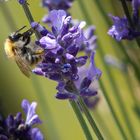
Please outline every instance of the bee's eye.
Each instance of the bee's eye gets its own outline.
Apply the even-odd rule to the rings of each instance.
[[[18,33],[19,34],[14,34],[10,36],[9,37],[10,40],[14,41],[14,42],[19,40],[22,35]]]

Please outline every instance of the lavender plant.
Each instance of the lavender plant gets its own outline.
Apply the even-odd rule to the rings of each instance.
[[[3,140],[22,140],[44,140],[43,135],[40,130],[36,127],[33,127],[34,125],[42,123],[35,111],[37,104],[36,102],[32,102],[30,105],[29,101],[24,99],[21,105],[26,115],[26,119],[24,120],[22,117],[21,111],[16,114],[16,116],[10,115],[5,119],[1,117],[0,118],[0,139]]]

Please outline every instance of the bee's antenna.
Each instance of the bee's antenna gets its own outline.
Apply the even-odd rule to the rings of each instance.
[[[15,33],[19,32],[25,28],[26,26],[21,27],[23,28],[18,29]]]

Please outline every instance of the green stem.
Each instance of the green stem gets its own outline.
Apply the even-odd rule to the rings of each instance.
[[[125,0],[119,0],[121,1],[124,12],[129,22],[130,26],[134,29],[134,25],[132,21],[131,17],[129,13],[129,9],[128,8]]]
[[[93,140],[91,134],[85,121],[82,115],[81,111],[75,101],[69,100],[70,103],[79,121],[79,123],[80,123],[84,133],[87,139],[88,140]]]
[[[28,6],[27,2],[23,3],[25,4],[22,4],[23,9],[28,20],[30,24],[33,22],[34,22],[34,20]],[[34,34],[35,33],[37,39],[39,40],[41,37],[40,33],[38,31],[34,30]]]
[[[129,10],[127,6],[126,0],[120,0],[122,4],[123,9],[126,16],[132,29],[135,29],[135,27],[131,18],[130,13],[129,15]],[[140,46],[140,42],[136,37],[136,41],[139,48]]]
[[[127,137],[123,128],[119,120],[118,119],[117,115],[114,108],[113,107],[113,106],[110,100],[106,90],[104,86],[104,85],[101,80],[99,80],[100,86],[103,92],[103,94],[105,98],[110,110],[117,125],[119,129],[120,133],[121,133],[124,140],[127,140]]]
[[[103,136],[102,135],[95,122],[89,111],[86,106],[82,98],[80,97],[79,96],[78,101],[82,109],[85,114],[86,117],[89,122],[89,123],[94,131],[96,135],[99,140],[104,140]]]

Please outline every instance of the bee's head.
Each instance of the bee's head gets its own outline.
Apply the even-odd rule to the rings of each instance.
[[[27,26],[23,26],[23,27],[19,29],[15,32],[14,32],[9,36],[7,37],[13,42],[15,42],[19,40],[19,38],[23,35],[20,33],[18,33],[26,27]]]
[[[14,32],[15,33],[13,33],[9,36],[7,37],[13,42],[15,42],[19,40],[22,35],[22,34]]]
[[[27,45],[30,41],[30,37],[33,33],[34,32],[32,28],[31,28],[28,30],[22,33],[19,33],[20,31],[26,27],[27,26],[24,26],[18,30],[10,35],[8,38],[13,42],[17,42],[21,40],[23,43],[24,41],[24,45]]]

